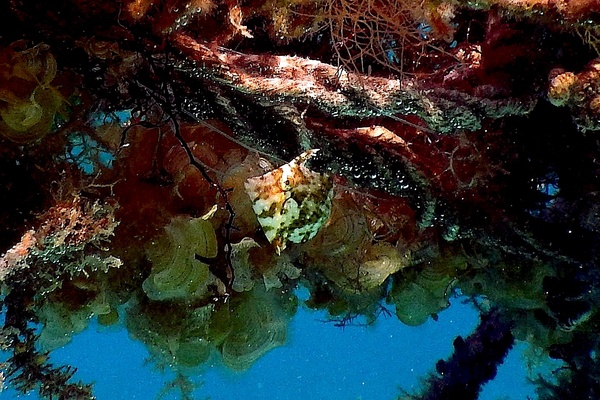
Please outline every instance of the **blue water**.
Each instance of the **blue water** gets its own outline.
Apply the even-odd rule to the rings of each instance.
[[[452,307],[440,313],[438,322],[431,320],[417,328],[405,326],[394,317],[380,317],[374,326],[349,326],[342,329],[324,321],[325,314],[300,308],[289,328],[288,345],[272,350],[260,359],[246,372],[234,373],[214,362],[198,375],[195,383],[200,385],[194,392],[194,399],[230,400],[239,399],[294,399],[311,400],[338,399],[393,400],[400,394],[399,387],[411,392],[418,390],[422,378],[434,368],[437,359],[449,357],[452,352],[452,341],[457,335],[468,336],[478,323],[478,311],[454,298]],[[174,379],[172,374],[159,372],[148,360],[149,354],[143,344],[129,338],[126,329],[108,329],[100,327],[94,322],[87,330],[76,336],[70,344],[52,353],[52,361],[57,364],[69,364],[78,368],[77,378],[94,384],[94,392],[99,400],[112,399],[155,399],[165,387],[165,381]],[[517,346],[500,368],[496,379],[485,386],[481,396],[481,400],[518,399],[535,398],[533,385],[528,384],[521,354],[525,346]],[[17,397],[14,391],[6,390],[0,394],[0,399],[37,399],[34,395]],[[180,398],[175,391],[162,398],[167,399]]]

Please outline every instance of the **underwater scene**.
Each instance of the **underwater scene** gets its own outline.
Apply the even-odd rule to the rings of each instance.
[[[0,4],[0,399],[180,399],[501,400],[600,399],[600,30],[600,2],[545,0],[218,0],[6,0]]]

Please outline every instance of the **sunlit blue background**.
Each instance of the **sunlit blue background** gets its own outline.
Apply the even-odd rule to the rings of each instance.
[[[342,399],[389,400],[396,399],[402,389],[412,392],[418,390],[422,378],[434,369],[437,359],[450,357],[452,350],[452,342],[457,335],[468,336],[478,324],[478,313],[472,306],[454,298],[451,307],[440,313],[438,322],[431,320],[416,328],[403,325],[395,316],[379,318],[374,326],[350,326],[341,328],[327,322],[324,314],[301,308],[290,325],[287,345],[273,350],[258,360],[249,371],[237,373],[227,370],[215,360],[197,378],[195,383],[203,383],[194,392],[194,399],[232,400],[236,399],[296,399],[309,400]],[[52,361],[57,364],[68,364],[79,368],[76,377],[85,382],[93,382],[97,399],[155,399],[162,391],[166,382],[173,379],[172,374],[159,372],[148,360],[149,354],[142,343],[130,339],[125,328],[103,328],[93,322],[89,329],[75,337],[72,343],[52,354]],[[535,398],[534,387],[527,380],[522,355],[525,345],[518,345],[509,354],[505,363],[500,367],[496,379],[484,387],[480,398],[486,400]],[[0,394],[1,399],[27,398],[36,399],[35,395],[17,397],[14,391],[6,390]],[[179,394],[172,392],[162,398],[177,399]]]

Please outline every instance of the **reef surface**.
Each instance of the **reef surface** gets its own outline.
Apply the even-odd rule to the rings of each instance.
[[[0,275],[3,322],[0,343],[8,358],[1,366],[1,382],[25,393],[37,391],[42,398],[94,399],[92,384],[73,381],[74,368],[52,365],[52,351],[65,345],[93,319],[105,326],[120,324],[148,348],[157,366],[173,370],[183,399],[192,396],[189,380],[215,354],[230,369],[244,371],[271,349],[286,343],[288,325],[300,303],[324,312],[341,327],[359,320],[372,324],[379,315],[393,313],[407,326],[417,326],[437,317],[456,294],[466,295],[481,312],[481,322],[471,335],[454,339],[454,354],[431,370],[419,392],[398,394],[400,399],[475,399],[516,342],[529,345],[531,365],[551,358],[564,362],[553,383],[537,379],[539,399],[600,398],[598,336],[600,281],[600,53],[600,3],[593,1],[484,0],[480,1],[326,0],[67,0],[60,2],[14,0],[0,4],[0,93]],[[310,291],[303,302],[294,293],[299,284]]]

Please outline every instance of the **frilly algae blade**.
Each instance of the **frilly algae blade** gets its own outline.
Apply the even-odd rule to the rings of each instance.
[[[210,273],[208,265],[198,260],[197,256],[209,259],[216,257],[218,250],[217,238],[212,224],[203,217],[199,218],[175,217],[165,228],[164,233],[150,244],[146,251],[147,256],[152,264],[152,269],[149,277],[143,282],[142,286],[144,291],[150,299],[162,301],[167,300],[187,300],[201,298],[209,294],[208,286],[214,283],[214,278]]]
[[[313,149],[303,153],[288,163],[276,169],[261,176],[250,178],[245,183],[246,192],[252,201],[253,209],[262,228],[269,242],[275,245],[276,249],[279,254],[286,248],[287,242],[302,243],[312,239],[328,219],[331,211],[333,192],[333,185],[329,176],[311,170],[305,166],[306,161],[319,150]]]

